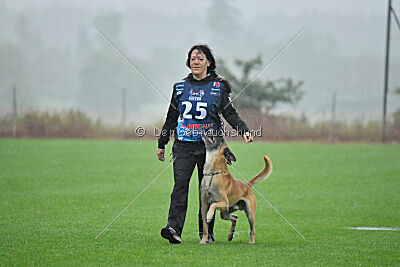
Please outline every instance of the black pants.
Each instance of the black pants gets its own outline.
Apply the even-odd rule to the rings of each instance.
[[[187,142],[176,140],[175,141],[172,149],[175,160],[173,164],[174,174],[174,187],[171,196],[171,200],[168,218],[168,226],[174,228],[181,237],[187,210],[189,183],[196,164],[198,169],[199,189],[199,204],[200,202],[200,187],[203,176],[203,169],[205,161],[205,147],[203,142]],[[203,230],[200,203],[199,205],[199,234],[202,235]],[[209,224],[209,233],[213,233],[214,218]]]

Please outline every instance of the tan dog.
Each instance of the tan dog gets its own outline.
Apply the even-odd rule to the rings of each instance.
[[[265,165],[264,169],[247,183],[232,177],[227,168],[227,164],[231,164],[231,161],[236,161],[235,157],[229,149],[226,144],[223,137],[217,136],[208,136],[204,135],[203,138],[206,148],[206,161],[204,167],[204,176],[201,185],[201,211],[203,222],[203,236],[199,244],[205,244],[208,238],[208,224],[214,216],[216,209],[220,210],[220,214],[222,219],[231,221],[232,223],[228,236],[228,241],[232,241],[236,225],[237,215],[231,214],[237,210],[244,210],[248,218],[250,226],[250,243],[255,243],[255,221],[256,199],[252,191],[251,186],[267,178],[272,170],[272,163],[268,157],[264,155]]]

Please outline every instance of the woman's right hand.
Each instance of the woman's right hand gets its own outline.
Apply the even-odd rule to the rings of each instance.
[[[164,161],[165,159],[165,149],[158,149],[157,154],[158,158],[160,161]]]

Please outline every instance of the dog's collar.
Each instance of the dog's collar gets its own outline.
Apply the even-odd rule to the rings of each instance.
[[[221,171],[212,173],[204,174],[202,175],[205,176],[212,176],[225,173],[227,172],[223,170]]]

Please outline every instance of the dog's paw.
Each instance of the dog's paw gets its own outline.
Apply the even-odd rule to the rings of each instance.
[[[213,218],[213,213],[208,212],[207,215],[206,219],[207,223],[210,223]]]
[[[228,236],[228,241],[232,241],[234,236],[234,233],[230,233]]]
[[[207,242],[206,243],[207,239],[204,239],[204,238],[200,240],[199,244],[206,244]]]

